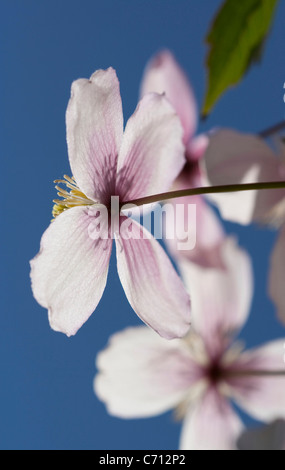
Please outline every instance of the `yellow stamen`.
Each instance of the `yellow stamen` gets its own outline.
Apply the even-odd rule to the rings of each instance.
[[[79,206],[92,205],[96,202],[87,197],[78,187],[74,177],[70,178],[70,177],[64,174],[64,180],[55,180],[56,186],[57,194],[61,199],[53,199],[54,205],[52,210],[53,220],[59,215],[66,210],[73,207]],[[58,184],[65,184],[70,191],[61,188]]]

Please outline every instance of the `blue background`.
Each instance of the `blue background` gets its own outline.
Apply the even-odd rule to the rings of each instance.
[[[108,286],[96,311],[75,337],[69,338],[50,329],[46,312],[34,300],[30,289],[29,261],[38,251],[40,238],[51,217],[52,200],[55,196],[53,181],[69,171],[65,138],[65,113],[72,81],[80,77],[89,77],[97,68],[115,67],[120,80],[125,119],[131,115],[137,103],[139,85],[146,61],[163,46],[172,50],[190,78],[200,107],[205,89],[205,35],[212,17],[221,2],[213,0],[84,0],[80,2],[72,0],[0,0],[1,86],[0,126],[1,164],[1,278],[0,359],[0,449],[175,449],[178,445],[181,424],[175,422],[171,412],[155,418],[125,421],[108,416],[104,406],[93,393],[92,384],[95,371],[95,356],[106,344],[111,334],[127,326],[141,324],[128,303],[117,276],[114,256],[111,263]],[[262,64],[251,71],[239,87],[228,92],[220,101],[209,119],[200,125],[199,132],[220,125],[251,132],[259,131],[283,119],[285,108],[283,100],[284,66],[284,27],[285,5],[282,1],[268,42]],[[251,253],[255,274],[255,295],[250,318],[241,335],[249,346],[257,345],[269,339],[284,336],[284,328],[276,320],[274,308],[267,295],[267,277],[270,255],[277,233],[255,227],[242,227],[226,223],[226,230],[237,235],[240,242]]]

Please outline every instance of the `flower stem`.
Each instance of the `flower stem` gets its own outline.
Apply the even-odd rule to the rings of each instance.
[[[277,181],[273,182],[266,182],[242,184],[223,185],[215,186],[210,186],[177,190],[158,194],[144,197],[129,201],[123,203],[122,205],[132,204],[138,206],[146,204],[154,203],[167,200],[188,196],[204,195],[205,194],[221,193],[236,192],[252,190],[265,190],[285,188],[285,181]]]
[[[282,370],[257,370],[259,369],[253,370],[233,370],[225,371],[224,375],[227,377],[248,377],[252,376],[259,377],[285,377],[285,368]]]
[[[261,137],[265,138],[273,134],[278,132],[283,129],[285,129],[285,122],[284,120],[275,125],[260,132],[259,135]]]

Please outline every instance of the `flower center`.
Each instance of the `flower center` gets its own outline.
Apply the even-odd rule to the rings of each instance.
[[[200,172],[200,170],[199,163],[195,161],[191,161],[187,160],[179,176],[179,179],[183,181],[185,185],[185,188],[190,186],[189,185],[189,181],[191,186],[193,186],[197,184],[195,183],[199,184]]]
[[[209,381],[214,385],[216,384],[222,379],[223,375],[223,371],[218,361],[214,361],[214,362],[210,364],[208,368],[207,367],[206,376],[207,376]]]
[[[63,199],[57,199],[53,200],[54,204],[53,208],[52,213],[54,219],[60,214],[66,210],[73,207],[79,206],[94,205],[96,202],[90,199],[79,189],[75,180],[73,176],[71,177],[64,175],[64,180],[55,180],[56,185],[55,187],[58,192],[58,196]],[[64,184],[67,189],[62,188],[57,184]]]

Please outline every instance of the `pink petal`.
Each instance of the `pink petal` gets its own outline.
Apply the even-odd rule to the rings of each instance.
[[[94,381],[94,389],[96,394],[106,405],[110,414],[123,418],[135,418],[153,416],[164,412],[178,405],[185,396],[189,388],[196,380],[196,366],[191,359],[186,343],[179,340],[168,341],[162,338],[146,327],[129,328],[112,336],[106,349],[99,354],[96,361],[99,372]]]
[[[197,124],[197,104],[190,84],[184,72],[179,65],[170,51],[164,50],[152,58],[147,65],[144,74],[141,86],[141,96],[151,92],[164,93],[178,114],[184,129],[184,141],[185,145],[191,139],[195,132]]]
[[[270,270],[269,287],[270,296],[274,303],[277,309],[278,316],[281,322],[285,324],[285,301],[284,290],[285,268],[285,226],[281,231],[278,238],[275,246],[272,253]]]
[[[214,212],[202,197],[190,197],[180,198],[163,206],[166,214],[165,219],[166,228],[165,231],[165,241],[169,250],[171,255],[177,260],[187,259],[204,267],[222,267],[223,263],[221,257],[220,249],[225,237],[222,226]],[[194,246],[190,248],[190,243],[193,239]]]
[[[90,316],[95,309],[101,298],[105,287],[107,276],[112,244],[111,239],[97,240],[90,238],[88,231],[92,219],[88,214],[88,209],[81,207],[76,207],[65,211],[54,220],[43,235],[39,254],[31,262],[31,276],[33,293],[37,301],[49,311],[49,319],[52,329],[65,333],[69,336],[74,335]]]
[[[223,129],[210,135],[209,145],[204,155],[205,169],[209,185],[239,184],[269,181],[276,181],[282,179],[280,167],[280,160],[267,145],[264,140],[254,135],[244,134],[228,129]],[[243,224],[247,224],[255,220],[262,220],[275,204],[279,202],[285,195],[285,190],[270,190],[266,191],[251,191],[221,194],[213,194],[208,197],[217,204],[222,215],[225,219]]]
[[[234,364],[234,370],[243,370],[284,371],[284,375],[280,376],[264,376],[260,377],[254,376],[247,376],[232,378],[230,383],[232,387],[234,397],[239,406],[243,408],[248,414],[261,421],[270,421],[280,417],[285,418],[285,376],[284,349],[285,339],[281,339],[273,341],[251,351],[247,351],[241,355],[239,360]]]
[[[249,257],[245,251],[239,247],[234,239],[227,237],[224,241],[220,248],[221,260],[224,266],[219,268],[203,267],[187,261],[180,262],[179,267],[186,286],[190,295],[192,306],[192,323],[193,327],[204,339],[207,349],[210,354],[215,354],[219,352],[224,348],[232,334],[239,330],[245,323],[249,314],[253,291],[253,281],[251,265]]]
[[[190,301],[181,281],[165,252],[157,240],[135,221],[131,221],[131,237],[126,228],[121,223],[120,235],[116,240],[118,273],[127,297],[133,309],[142,320],[162,336],[169,339],[184,336],[190,328]],[[130,223],[130,219],[124,219],[124,222]]]
[[[167,191],[181,170],[185,162],[184,149],[182,142],[182,128],[179,120],[172,107],[163,95],[149,94],[140,101],[135,112],[127,123],[118,160],[118,177],[117,188],[122,200],[125,201],[149,195]]]
[[[202,159],[209,144],[209,139],[208,135],[204,134],[202,134],[198,136],[189,141],[187,145],[186,153],[186,157],[188,161],[193,162],[198,161]]]
[[[67,140],[71,170],[80,189],[90,198],[104,203],[104,190],[107,184],[115,184],[117,157],[123,133],[123,118],[119,84],[115,71],[111,67],[105,71],[99,70],[94,73],[89,80],[85,79],[76,80],[72,85],[71,95],[66,114]]]
[[[213,390],[209,390],[205,395],[202,400],[198,401],[195,406],[190,409],[184,421],[180,443],[180,450],[236,450],[236,441],[243,429],[243,425],[241,421],[226,399],[219,395]]]

